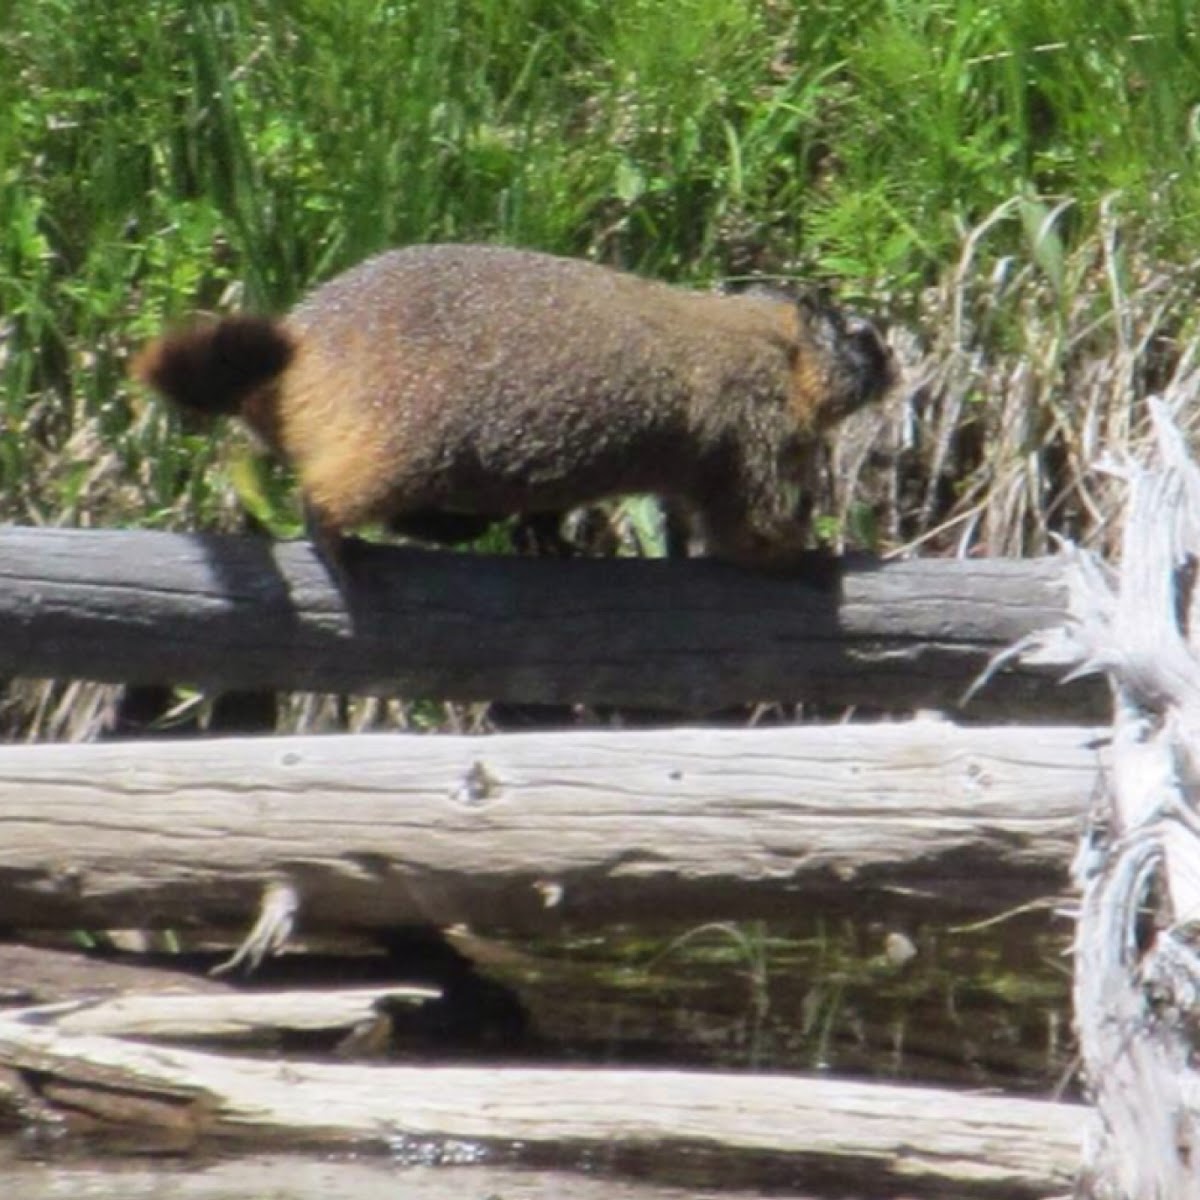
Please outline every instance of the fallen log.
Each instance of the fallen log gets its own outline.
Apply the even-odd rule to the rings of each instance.
[[[125,963],[117,963],[71,951],[9,943],[0,945],[0,1007],[48,1005],[85,999],[96,1000],[130,992],[156,995],[164,992],[212,997],[229,993],[228,984],[181,971]]]
[[[1062,568],[1056,560],[930,560],[891,563],[824,559],[786,579],[708,561],[588,560],[554,561],[356,545],[350,556],[348,599],[339,594],[308,544],[235,537],[9,527],[0,530],[0,675],[147,684],[193,684],[206,688],[350,692],[519,703],[608,705],[698,713],[765,700],[894,710],[953,706],[992,655],[1034,630],[1058,624],[1066,613]],[[1059,686],[1051,669],[1011,664],[972,703],[973,714],[1098,716],[1107,697],[1094,683]]]
[[[262,1150],[272,1145],[377,1148],[416,1158],[451,1143],[458,1154],[554,1155],[581,1163],[597,1151],[614,1167],[650,1154],[662,1165],[694,1153],[720,1153],[723,1164],[741,1158],[758,1170],[786,1172],[794,1187],[816,1188],[834,1179],[839,1193],[973,1194],[1014,1199],[1048,1196],[1069,1188],[1078,1160],[1085,1108],[1042,1101],[813,1078],[659,1071],[428,1067],[358,1067],[253,1061],[60,1033],[0,1017],[0,1102],[44,1118],[90,1129],[137,1126],[166,1131],[180,1148],[223,1140]]]
[[[788,915],[809,898],[845,905],[851,879],[856,905],[898,889],[960,912],[986,912],[1051,894],[1064,886],[1083,811],[1105,761],[1095,730],[1084,728],[965,727],[926,719],[910,723],[743,730],[693,729],[472,737],[381,735],[0,747],[0,910],[10,925],[47,928],[196,925],[243,927],[269,892],[272,910],[266,925],[281,928],[298,916],[307,929],[377,929],[412,923],[553,932],[570,925]]]
[[[376,1018],[378,1002],[417,1005],[441,998],[441,989],[421,986],[390,986],[216,994],[140,994],[135,992],[94,1000],[83,999],[6,1011],[6,1019],[54,1026],[61,1033],[127,1037],[153,1041],[261,1041],[283,1032],[325,1032],[346,1031]]]

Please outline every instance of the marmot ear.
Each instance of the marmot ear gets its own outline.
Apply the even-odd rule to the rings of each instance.
[[[845,333],[845,321],[843,313],[831,300],[831,290],[823,286],[811,289],[800,296],[795,301],[800,323],[815,338],[827,341],[833,346]]]
[[[832,289],[827,285],[817,285],[808,288],[795,297],[795,303],[802,316],[810,318],[818,318],[823,315],[827,315],[836,307],[833,302]]]

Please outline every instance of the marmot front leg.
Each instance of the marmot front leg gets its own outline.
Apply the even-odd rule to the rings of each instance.
[[[694,512],[705,553],[752,569],[789,570],[812,558],[812,515],[818,464],[814,446],[797,444],[781,430],[777,437],[755,440],[744,438],[741,459],[707,480],[702,493],[694,499]]]
[[[748,568],[764,570],[788,570],[801,564],[811,553],[808,511],[812,507],[806,498],[798,498],[797,510],[785,516],[775,514],[771,520],[763,520],[762,515],[739,505],[726,503],[706,509],[699,514],[698,523],[706,554]]]

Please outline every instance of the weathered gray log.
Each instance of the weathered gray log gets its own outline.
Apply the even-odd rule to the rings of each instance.
[[[1104,760],[1092,729],[1069,727],[973,727],[922,719],[911,723],[741,730],[692,729],[457,737],[401,734],[0,747],[0,913],[7,924],[49,927],[247,923],[269,884],[287,922],[295,906],[305,928],[379,928],[414,922],[537,931],[605,921],[787,915],[808,899],[848,904],[847,881],[860,904],[896,888],[962,911],[989,911],[1064,888],[1082,814]]]
[[[259,1150],[291,1140],[313,1145],[383,1148],[403,1156],[435,1153],[449,1141],[458,1153],[486,1156],[489,1147],[532,1155],[553,1151],[580,1161],[600,1151],[611,1166],[651,1153],[660,1165],[696,1152],[719,1152],[725,1166],[740,1158],[788,1173],[789,1191],[836,1180],[836,1194],[979,1195],[1013,1200],[1064,1193],[1073,1178],[1087,1110],[1079,1106],[923,1088],[840,1082],[823,1078],[652,1071],[431,1067],[358,1067],[253,1061],[85,1036],[69,1036],[0,1017],[0,1109],[4,1107],[5,1069],[12,1103],[57,1123],[87,1114],[100,1124],[156,1127],[173,1135],[181,1147],[219,1138],[251,1143]]]
[[[1063,618],[1066,598],[1057,561],[927,561],[830,565],[793,578],[773,577],[707,561],[533,560],[355,545],[349,557],[350,609],[307,544],[256,539],[127,531],[90,531],[0,528],[0,675],[139,683],[187,683],[218,690],[247,688],[395,694],[413,697],[561,704],[604,704],[698,712],[763,700],[886,708],[951,707],[996,650]],[[1013,667],[1001,673],[973,704],[973,713],[1100,714],[1106,698],[1094,683],[1060,687],[1048,670]]]

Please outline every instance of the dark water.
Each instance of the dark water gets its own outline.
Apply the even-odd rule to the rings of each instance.
[[[537,944],[471,939],[459,943],[488,976],[521,997],[539,1051],[571,1062],[646,1063],[830,1074],[951,1086],[994,1087],[1030,1095],[1049,1095],[1068,1078],[1073,1054],[1069,1014],[1069,924],[1044,910],[977,927],[943,926],[897,908],[889,917],[873,919],[815,916],[790,922],[719,922],[651,934],[617,932]]]
[[[486,1167],[400,1167],[384,1162],[266,1156],[213,1163],[150,1163],[134,1160],[107,1159],[92,1163],[32,1163],[8,1159],[0,1146],[0,1194],[7,1200],[370,1200],[705,1200],[709,1197],[737,1200],[770,1194],[670,1188],[592,1177],[576,1172],[554,1172]]]

